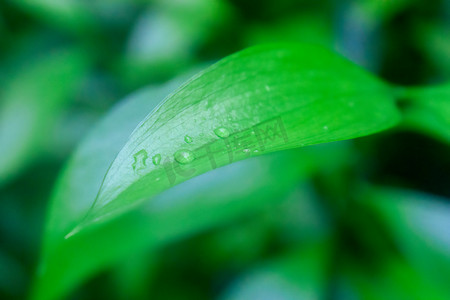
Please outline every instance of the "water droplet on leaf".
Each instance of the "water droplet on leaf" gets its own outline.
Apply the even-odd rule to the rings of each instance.
[[[218,137],[222,138],[226,138],[230,136],[230,134],[229,130],[223,127],[220,127],[216,129],[215,128],[214,132]]]
[[[159,154],[155,154],[157,155],[153,156],[152,161],[154,165],[159,165],[161,161],[161,155]]]
[[[175,152],[174,157],[177,162],[181,164],[187,164],[191,162],[195,159],[195,157],[193,152],[189,150],[177,150],[179,151]]]
[[[193,140],[192,137],[191,137],[188,135],[187,135],[184,137],[184,141],[189,144],[190,142],[191,144]]]
[[[147,151],[144,149],[141,150],[133,155],[134,161],[132,165],[133,170],[137,172],[145,168],[146,167],[146,163],[148,156]]]

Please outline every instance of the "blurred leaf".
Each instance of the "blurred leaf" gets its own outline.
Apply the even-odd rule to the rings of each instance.
[[[23,288],[26,284],[29,278],[27,278],[26,273],[21,263],[0,249],[0,297],[8,298],[19,297],[22,293]]]
[[[435,68],[441,73],[444,78],[448,78],[450,75],[450,27],[447,23],[441,23],[437,22],[429,24],[431,23],[422,24],[417,27],[415,36],[417,39],[417,46],[421,48],[425,53]]]
[[[0,38],[1,44],[0,49],[0,53],[3,54],[4,46],[5,41],[7,40],[6,35],[7,37],[7,32],[5,26],[4,16],[4,12],[2,11],[0,11]],[[3,58],[1,57],[0,57],[1,60]],[[0,78],[1,80],[1,76]]]
[[[326,46],[332,46],[332,24],[323,16],[310,13],[282,19],[281,21],[269,24],[265,23],[249,26],[246,33],[246,42],[248,46],[250,46],[265,43],[293,42],[310,43]]]
[[[10,2],[28,12],[34,15],[38,18],[44,21],[55,25],[59,28],[63,28],[72,31],[85,31],[92,28],[95,23],[95,18],[86,1],[70,0],[7,0]]]
[[[46,264],[52,264],[47,262],[50,251],[58,253],[55,248],[59,238],[70,228],[74,226],[86,213],[91,204],[90,199],[95,196],[110,162],[126,141],[129,134],[149,110],[153,109],[157,104],[173,88],[170,84],[162,89],[150,88],[139,92],[125,100],[102,120],[86,138],[75,153],[61,175],[59,181],[56,186],[50,206],[44,237],[44,249],[40,268],[44,269]],[[73,283],[69,282],[57,288],[49,286],[50,291],[39,291],[36,297],[46,298],[51,296],[39,293],[60,293]],[[40,270],[40,276],[48,275],[46,270]],[[91,155],[98,152],[98,156]]]
[[[329,217],[322,204],[317,194],[310,185],[298,185],[290,194],[280,207],[271,207],[268,213],[277,229],[277,238],[282,242],[288,244],[299,243],[311,240],[329,234],[332,227]],[[315,168],[314,173],[319,173],[324,169],[329,169],[330,163],[325,162],[325,159],[333,157],[338,161],[342,150],[334,147],[330,149],[328,156],[323,153],[315,158],[308,158],[302,151],[302,156],[306,159],[310,159],[314,161],[322,160],[319,166]],[[316,145],[311,150],[321,151]],[[341,162],[348,162],[343,156]]]
[[[436,196],[428,195],[412,191],[380,188],[373,191],[371,195],[369,204],[379,212],[385,223],[392,232],[398,247],[408,260],[410,264],[432,281],[437,285],[445,289],[450,296],[450,288],[448,284],[448,278],[450,278],[450,207],[448,199],[441,199]]]
[[[305,177],[305,181],[300,182],[296,187],[292,188],[286,196],[269,206],[256,217],[236,223],[213,235],[205,244],[202,264],[206,265],[205,268],[218,268],[222,270],[239,270],[250,264],[254,264],[256,260],[262,256],[267,247],[273,246],[274,243],[280,244],[284,247],[301,243],[307,243],[330,234],[331,227],[325,213],[319,206],[317,197],[312,190],[311,184]],[[318,164],[319,158],[309,158],[305,151],[298,151],[299,156],[304,160],[308,160],[317,165],[305,174],[315,174],[328,164],[322,162]],[[322,159],[333,156],[340,148],[330,147],[327,155],[321,155]],[[311,150],[317,150],[318,147],[311,147]]]
[[[160,88],[154,87],[149,87],[138,92],[126,99],[109,113],[87,136],[81,144],[60,176],[60,179],[55,189],[52,201],[49,208],[49,217],[46,230],[45,245],[54,242],[54,237],[59,238],[79,221],[87,212],[100,186],[105,173],[109,165],[125,142],[129,135],[139,122],[150,111],[163,99],[168,92],[180,84],[179,80]]]
[[[239,279],[230,287],[220,299],[225,300],[265,299],[290,300],[324,299],[326,292],[326,278],[328,269],[327,265],[329,260],[329,244],[322,242],[323,243],[312,244],[294,251],[260,267]]]
[[[450,143],[450,83],[438,86],[418,88],[409,88],[404,91],[403,100],[405,105],[404,114],[404,124],[407,126],[435,137],[442,140],[447,143]]]
[[[51,130],[64,107],[69,101],[77,85],[86,73],[88,64],[85,55],[77,50],[72,49],[52,53],[48,56],[27,66],[25,70],[19,70],[10,80],[6,81],[0,96],[2,100],[0,109],[0,184],[16,175],[41,154],[47,139],[47,133]]]
[[[140,16],[131,32],[123,64],[125,78],[131,86],[138,86],[144,82],[157,79],[170,77],[192,64],[199,48],[214,35],[217,30],[224,26],[230,14],[230,8],[227,2],[220,0],[154,0],[155,4]]]
[[[149,286],[156,274],[157,258],[154,254],[143,253],[139,255],[134,255],[119,264],[114,273],[114,282],[115,289],[118,294],[118,299],[150,299],[149,290],[150,290]]]
[[[159,89],[149,88],[131,97],[111,113],[97,126],[80,147],[63,173],[56,187],[49,211],[49,216],[46,228],[43,253],[33,295],[33,299],[54,299],[66,294],[87,277],[122,258],[144,248],[155,248],[174,240],[231,220],[259,209],[270,201],[277,201],[280,196],[297,183],[302,174],[310,170],[310,160],[306,166],[295,152],[249,160],[223,168],[195,178],[160,195],[143,207],[90,232],[77,235],[68,240],[64,240],[64,235],[79,222],[88,211],[111,161],[126,141],[131,131],[152,107],[180,82],[175,82]],[[204,213],[215,210],[216,214]],[[278,174],[275,179],[272,174]],[[288,168],[293,162],[297,163]]]
[[[346,263],[341,275],[343,275],[340,279],[340,285],[337,294],[336,299],[349,300],[347,299],[376,300],[380,299],[393,300],[397,300],[401,299],[408,300],[423,300],[421,299],[443,300],[448,299],[447,294],[441,289],[435,285],[433,281],[422,274],[401,259],[393,256],[379,262],[376,270],[369,270],[365,267],[355,264],[354,262]]]
[[[361,7],[369,17],[375,20],[382,20],[385,22],[418,0],[400,0],[390,1],[368,0],[364,0],[359,3]]]
[[[389,88],[377,79],[356,66],[326,50],[318,47],[290,45],[272,45],[251,48],[228,57],[197,75],[172,94],[140,123],[109,168],[92,208],[82,223],[69,233],[68,237],[88,227],[119,215],[154,195],[188,179],[231,162],[279,150],[359,137],[389,128],[398,122],[398,114]]]
[[[212,270],[212,272],[224,272],[242,269],[249,265],[254,264],[263,254],[266,246],[269,242],[270,238],[270,234],[273,230],[273,226],[264,215],[264,211],[253,217],[243,220],[239,222],[235,222],[217,232],[212,232],[207,238],[203,238],[203,246],[200,250],[200,257],[205,257],[199,264],[202,269]],[[285,201],[281,199],[274,205],[268,207],[269,211],[274,206],[278,206]]]
[[[192,180],[187,184],[174,188],[150,202],[143,208],[124,214],[132,206],[175,184],[191,178],[195,174],[185,175],[190,170],[172,160],[173,150],[181,146],[187,150],[206,145],[218,152],[211,161],[204,154],[190,164],[198,169],[197,175],[213,169],[212,162],[218,167],[229,163],[229,156],[223,144],[247,133],[249,138],[264,134],[266,148],[252,149],[264,152],[360,136],[384,129],[396,123],[397,116],[389,90],[385,85],[355,66],[321,48],[289,46],[284,47],[268,46],[244,51],[228,58],[197,76],[172,95],[140,124],[123,148],[130,131],[152,107],[150,99],[161,99],[168,90],[148,91],[133,99],[104,120],[78,151],[58,184],[50,210],[50,218],[47,224],[45,248],[35,294],[36,299],[57,297],[68,292],[82,279],[133,250],[147,246],[155,247],[196,231],[224,222],[250,211],[256,210],[297,183],[302,165],[299,156],[293,153],[246,161]],[[109,170],[104,188],[114,185],[111,175],[135,142],[136,137],[143,140],[147,149],[149,141],[142,134],[156,118],[158,122],[151,130],[163,129],[152,139],[162,155],[131,149],[132,158],[122,170],[132,177],[114,177],[124,189],[141,177],[132,187],[140,189],[129,194],[134,198],[126,198],[127,207],[119,200],[121,216],[109,222],[101,222],[64,240],[64,235],[81,222],[93,200],[109,164],[122,146],[121,152]],[[233,160],[239,160],[250,156],[243,139],[233,151]],[[152,158],[157,166],[146,177],[142,172],[148,173]],[[104,189],[97,204],[104,202]],[[335,115],[346,115],[338,120]],[[283,82],[293,82],[297,84],[287,85]],[[284,113],[283,119],[277,117]],[[277,174],[276,181],[272,174]]]

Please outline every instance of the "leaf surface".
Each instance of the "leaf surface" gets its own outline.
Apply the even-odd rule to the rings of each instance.
[[[409,127],[437,138],[447,143],[450,143],[450,83],[438,86],[418,88],[409,88],[404,91],[404,100],[405,104],[404,117],[404,124]]]
[[[55,299],[65,295],[83,280],[105,267],[133,253],[148,249],[155,249],[170,242],[235,219],[246,214],[254,213],[271,202],[276,201],[301,180],[303,176],[314,168],[315,161],[321,161],[313,156],[299,156],[297,151],[245,161],[219,169],[179,185],[160,195],[137,210],[132,211],[91,231],[78,234],[67,240],[63,237],[71,228],[81,221],[91,206],[89,199],[94,198],[111,161],[126,141],[129,134],[150,109],[171,90],[180,83],[176,81],[161,88],[148,88],[127,99],[100,122],[78,149],[59,179],[51,203],[44,238],[44,247],[33,293],[33,299]],[[347,150],[333,147],[330,151],[334,153]],[[214,214],[204,213],[213,210]],[[275,179],[273,174],[279,174]]]
[[[69,236],[94,223],[101,222],[120,214],[156,194],[190,178],[224,165],[250,157],[285,149],[359,137],[389,128],[398,122],[398,112],[394,104],[391,89],[374,77],[346,60],[322,48],[304,45],[270,45],[250,48],[226,58],[197,75],[165,99],[163,103],[147,116],[134,131],[109,168],[91,211],[80,225],[71,232]]]
[[[252,48],[231,56],[200,73],[167,97],[160,105],[152,108],[174,88],[173,84],[161,89],[148,89],[129,99],[105,118],[80,147],[61,176],[52,199],[45,235],[44,249],[33,295],[33,299],[54,299],[65,295],[82,281],[101,269],[139,249],[155,249],[173,241],[253,212],[278,199],[291,190],[306,173],[314,170],[309,159],[295,151],[279,153],[247,160],[218,169],[219,167],[251,157],[280,150],[362,136],[389,128],[398,122],[398,115],[390,88],[371,75],[344,59],[324,49],[312,46],[272,45]],[[312,165],[319,165],[328,161],[319,155],[313,161]],[[164,194],[142,204],[164,190]]]

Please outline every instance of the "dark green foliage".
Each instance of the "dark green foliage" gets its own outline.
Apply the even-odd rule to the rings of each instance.
[[[0,0],[0,261],[0,298],[7,299],[244,299],[448,299],[450,271],[450,159],[450,67],[449,6],[443,1],[312,1],[156,0],[148,1]]]

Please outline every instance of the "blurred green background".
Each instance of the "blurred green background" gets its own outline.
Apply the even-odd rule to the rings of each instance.
[[[174,78],[200,70],[226,55],[256,44],[278,42],[314,43],[332,49],[392,84],[418,86],[442,83],[450,79],[450,1],[392,0],[339,1],[265,0],[0,0],[0,299],[22,299],[28,295],[38,262],[47,204],[58,175],[77,145],[102,116],[127,95],[149,85],[158,86]],[[384,133],[363,138],[280,153],[252,162],[258,166],[273,164],[260,174],[258,180],[275,184],[289,180],[280,175],[290,168],[299,174],[293,183],[284,184],[263,207],[211,228],[198,230],[155,251],[139,251],[92,278],[73,293],[70,299],[450,299],[450,140],[413,126],[402,126]],[[250,180],[254,166],[239,163],[200,176],[197,183],[207,182],[211,188],[198,190],[191,196],[213,200],[221,195],[214,178],[226,178],[225,189],[244,181],[246,187],[232,195],[238,201],[254,201],[261,196],[261,186]],[[283,156],[296,156],[299,166],[283,163]],[[176,190],[162,197],[176,202]],[[196,218],[195,214],[187,212],[186,218]]]

